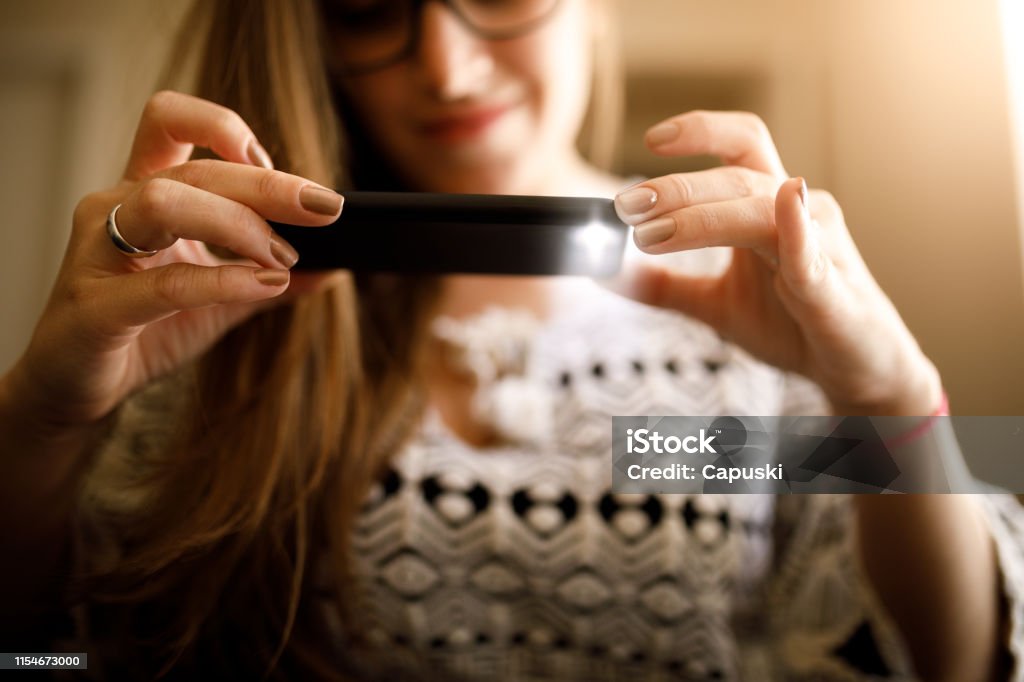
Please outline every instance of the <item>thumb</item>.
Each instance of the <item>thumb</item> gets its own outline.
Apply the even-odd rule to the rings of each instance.
[[[273,297],[260,300],[226,306],[223,312],[225,324],[229,328],[256,314],[298,301],[303,296],[309,294],[318,294],[345,281],[348,275],[345,271],[334,270],[332,271],[291,271],[289,285],[287,289],[279,295]]]
[[[820,226],[810,215],[807,200],[807,189],[804,178],[790,178],[779,188],[775,202],[776,224],[778,236],[779,269],[776,279],[776,286],[782,296],[791,303],[816,309],[835,306],[841,292],[839,279],[833,263],[822,247],[820,236]],[[792,314],[799,316],[798,311],[791,309]]]

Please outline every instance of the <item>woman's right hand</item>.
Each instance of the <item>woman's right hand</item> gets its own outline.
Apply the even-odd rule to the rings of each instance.
[[[155,94],[144,109],[123,179],[115,187],[85,196],[75,210],[72,233],[54,288],[27,349],[11,371],[10,381],[17,387],[20,410],[30,410],[34,422],[59,429],[89,426],[99,422],[131,392],[204,352],[226,331],[254,313],[328,284],[337,273],[289,273],[295,251],[273,232],[266,220],[321,227],[334,221],[341,210],[342,196],[309,180],[272,169],[270,160],[246,123],[234,111],[199,98],[167,91]],[[117,228],[127,242],[141,249],[160,249],[151,257],[133,258],[116,249],[106,231],[107,216],[118,203]],[[209,148],[224,160],[189,160],[195,145]],[[211,253],[203,243],[221,246],[243,258],[228,261]]]

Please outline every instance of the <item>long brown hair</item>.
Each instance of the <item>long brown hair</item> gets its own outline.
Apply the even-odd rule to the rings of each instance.
[[[347,623],[348,540],[362,501],[388,459],[408,438],[424,404],[422,357],[427,326],[440,292],[436,277],[349,276],[330,289],[254,316],[229,332],[193,365],[180,371],[182,412],[169,442],[154,456],[94,478],[88,518],[117,529],[121,553],[117,563],[84,577],[82,585],[92,603],[90,623],[99,651],[116,647],[120,667],[107,672],[136,678],[194,676],[346,679],[330,658],[321,621],[308,601],[313,560],[326,555],[336,584],[338,618]],[[248,122],[279,168],[343,190],[352,184],[341,163],[349,151],[321,53],[322,29],[314,0],[223,0],[196,2],[182,28],[170,62],[179,72],[193,54],[195,94],[234,109]],[[588,122],[591,157],[608,156],[610,129],[617,127],[617,72],[601,63]],[[139,501],[132,505],[102,504],[103,493]],[[604,35],[600,59],[615,58]]]

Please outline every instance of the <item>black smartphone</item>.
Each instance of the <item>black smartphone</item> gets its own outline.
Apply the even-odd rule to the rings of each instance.
[[[344,207],[337,221],[325,227],[293,226],[270,221],[271,226],[301,254],[295,270],[340,269],[410,273],[480,273],[538,275],[586,275],[600,278],[614,275],[621,268],[629,227],[619,220],[611,200],[600,198],[461,194],[344,191]]]

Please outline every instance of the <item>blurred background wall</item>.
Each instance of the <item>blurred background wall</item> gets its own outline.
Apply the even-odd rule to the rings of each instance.
[[[957,414],[1024,414],[1024,288],[1020,218],[1009,83],[1022,75],[1007,72],[999,0],[799,1],[709,3],[692,0],[616,0],[628,76],[628,116],[620,170],[650,175],[705,166],[709,159],[663,161],[647,155],[639,144],[644,129],[661,118],[693,108],[747,109],[758,113],[768,122],[789,171],[833,192],[844,208],[850,228],[869,265],[943,375]],[[4,324],[0,340],[0,372],[22,352],[43,306],[66,244],[72,210],[81,194],[115,183],[127,155],[133,129],[184,1],[92,0],[0,4],[0,146],[3,150],[1,198],[6,213],[2,228],[0,307]]]

